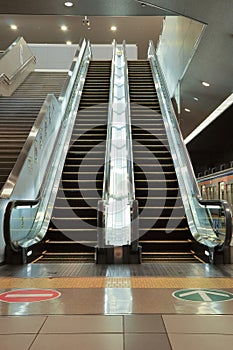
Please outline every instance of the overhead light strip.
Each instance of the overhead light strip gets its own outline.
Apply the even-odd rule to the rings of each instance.
[[[233,92],[229,97],[212,112],[199,126],[195,129],[185,138],[184,143],[187,144],[192,140],[202,131],[211,123],[218,117],[228,108],[233,104]]]

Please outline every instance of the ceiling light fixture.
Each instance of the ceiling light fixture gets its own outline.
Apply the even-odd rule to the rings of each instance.
[[[117,29],[117,27],[115,26],[111,26],[110,30],[111,28],[111,31],[116,31]]]
[[[72,42],[70,41],[66,41],[67,46],[68,45],[72,45]]]
[[[61,28],[62,31],[67,31],[67,29],[68,29],[66,25],[62,25]]]
[[[192,98],[196,101],[199,101],[199,98],[195,97]]]
[[[13,24],[9,27],[13,30],[17,30],[19,28],[15,25]]]
[[[72,7],[74,5],[73,2],[68,1],[63,4],[67,7]]]
[[[186,108],[185,109],[186,112],[190,112],[190,109]]]
[[[209,87],[211,85],[208,83],[203,81],[202,84],[204,86]]]

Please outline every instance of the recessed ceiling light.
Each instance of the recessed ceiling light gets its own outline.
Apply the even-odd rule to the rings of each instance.
[[[199,98],[195,97],[192,98],[196,101],[199,101]]]
[[[70,41],[66,41],[67,46],[68,45],[72,45],[72,42]]]
[[[117,27],[115,26],[111,26],[110,30],[111,28],[111,31],[116,31],[117,29]]]
[[[61,28],[62,31],[67,31],[67,29],[68,29],[66,25],[62,25]]]
[[[72,7],[74,5],[73,2],[68,1],[63,4],[67,7]]]
[[[211,85],[208,83],[203,81],[202,84],[204,86],[209,87]]]
[[[185,109],[186,112],[190,112],[190,109],[186,108]]]
[[[15,25],[13,24],[9,27],[13,30],[17,30],[19,28]]]

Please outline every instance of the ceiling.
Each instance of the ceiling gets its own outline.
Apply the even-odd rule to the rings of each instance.
[[[83,25],[83,16],[39,15],[33,15],[33,17],[28,15],[0,15],[0,33],[5,33],[8,35],[0,36],[0,49],[8,47],[15,39],[18,35],[23,36],[27,43],[64,43],[69,40],[74,44],[79,42],[80,38],[84,37],[89,40],[93,44],[110,44],[114,38],[120,43],[124,40],[129,44],[138,44],[138,54],[140,58],[146,58],[149,40],[153,39],[156,44],[161,32],[163,17],[147,17],[143,16],[131,17],[87,16],[91,23],[90,27]],[[18,27],[17,33],[9,28],[9,23],[16,23]],[[60,29],[60,25],[66,25],[69,29],[64,32]],[[117,31],[113,32],[109,29],[113,25],[117,26]],[[133,27],[133,31],[128,29]]]
[[[166,15],[183,15],[198,20],[207,25],[205,32],[193,58],[182,80],[181,85],[182,106],[179,118],[181,129],[185,137],[198,125],[225,99],[232,93],[233,49],[232,43],[233,35],[232,22],[233,0],[153,0],[145,1],[146,6],[142,6],[141,1],[129,0],[74,0],[74,7],[66,8],[63,0],[42,0],[38,1],[24,0],[13,0],[9,1],[1,1],[0,14],[0,49],[5,49],[17,36],[22,35],[27,42],[64,43],[67,39],[77,43],[80,38],[84,36],[90,39],[92,43],[110,43],[114,37],[120,42],[124,39],[129,43],[138,43],[140,57],[145,57],[148,42],[149,38],[157,42],[161,29],[162,17]],[[90,31],[82,23],[82,18],[87,15],[91,22]],[[14,22],[17,24],[19,29],[17,33],[10,30],[8,26]],[[69,29],[64,33],[58,28],[62,24],[66,24]],[[109,27],[114,24],[119,28],[114,34]],[[212,84],[207,88],[200,84],[203,80]],[[183,108],[189,108],[191,112],[185,112]],[[193,100],[194,95],[200,99],[197,101]]]
[[[229,161],[233,161],[233,146],[232,127],[231,127],[233,118],[232,113],[232,109],[228,108],[223,115],[219,118],[213,123],[209,125],[208,129],[203,130],[201,133],[188,144],[188,148],[196,174],[212,168],[217,167],[221,164],[228,163]],[[204,145],[204,148],[200,148],[200,145]]]

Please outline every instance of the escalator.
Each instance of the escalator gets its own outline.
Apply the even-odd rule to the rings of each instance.
[[[25,142],[38,114],[42,106],[44,100],[48,93],[53,93],[58,97],[62,89],[67,73],[55,72],[32,72],[11,97],[0,97],[0,191],[12,169]]]
[[[43,254],[35,261],[40,263],[53,262],[93,262],[95,257],[95,247],[97,243],[97,208],[98,200],[101,198],[103,185],[103,167],[105,155],[106,131],[106,127],[108,112],[109,93],[111,69],[111,61],[91,61],[89,65],[76,119],[62,175],[47,234],[41,244],[43,248]]]
[[[113,51],[116,59],[112,61],[90,61],[91,53],[90,43],[84,40],[73,61],[70,76],[59,102],[52,95],[48,96],[38,123],[37,131],[31,141],[28,155],[23,164],[25,171],[21,171],[12,196],[2,198],[2,235],[5,241],[5,259],[6,263],[52,262],[134,263],[156,261],[177,261],[192,262],[229,263],[230,259],[229,247],[232,232],[231,215],[228,204],[223,201],[205,201],[200,197],[190,161],[170,102],[170,98],[151,41],[149,47],[148,56],[150,60],[128,61],[128,75],[127,73],[125,48],[116,50],[116,43]],[[20,151],[21,144],[17,141],[17,135],[23,135],[24,129],[28,125],[26,117],[17,126],[16,131],[12,128],[12,139]],[[19,114],[22,119],[22,112],[18,107],[21,96],[17,96],[18,100],[16,111],[12,116]],[[8,147],[8,154],[2,157],[14,163],[14,159]],[[213,219],[221,224],[221,230],[214,230]],[[113,152],[105,145],[108,128],[108,145],[113,145]],[[27,189],[34,190],[25,197],[25,184],[27,180]],[[23,115],[31,117],[32,112],[26,108]],[[32,92],[29,100],[41,99]],[[34,159],[33,174],[30,161]],[[111,126],[112,114],[115,119]],[[119,204],[122,198],[125,204]],[[41,150],[38,156],[38,145]],[[129,112],[129,96],[131,117]]]
[[[142,248],[142,262],[157,261],[174,261],[197,262],[197,258],[192,250],[192,236],[189,230],[181,197],[175,170],[169,147],[159,104],[152,75],[149,61],[128,61],[129,86],[131,111],[134,169],[136,198],[139,203],[139,242]]]

